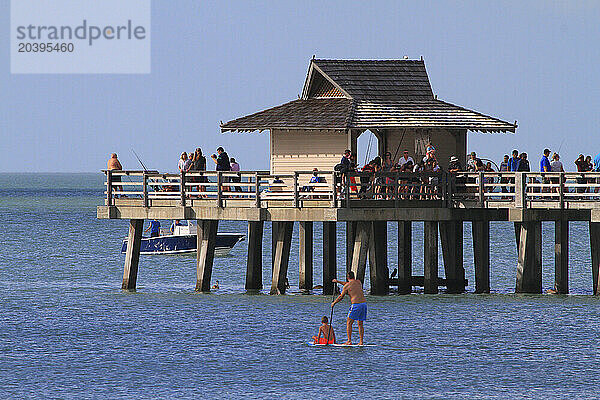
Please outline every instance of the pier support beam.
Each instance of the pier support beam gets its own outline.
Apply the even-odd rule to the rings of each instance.
[[[277,225],[276,232],[276,236],[275,251],[273,259],[272,284],[271,287],[270,294],[285,294],[287,274],[291,244],[293,227],[293,222],[285,221],[287,222],[277,222],[273,225]]]
[[[211,279],[218,226],[218,220],[197,220],[197,276],[196,291],[209,292],[211,287]]]
[[[127,290],[135,290],[137,278],[138,269],[144,220],[142,219],[132,219],[130,221],[124,270],[123,276],[122,289]]]
[[[424,224],[424,293],[429,294],[438,294],[438,221],[425,221]]]
[[[412,221],[398,221],[398,294],[410,294],[412,290]]]
[[[517,256],[518,256],[519,249],[520,243],[521,225],[523,225],[519,222],[514,222],[514,229],[516,242]]]
[[[599,277],[600,269],[600,223],[596,222],[589,222],[590,239],[591,259],[592,265],[593,287],[593,295],[600,295],[600,281]]]
[[[554,288],[558,294],[566,294],[569,292],[568,285],[568,262],[569,246],[568,241],[569,237],[568,233],[569,227],[569,222],[566,220],[555,220],[555,284]]]
[[[271,225],[271,265],[272,269],[274,268],[275,256],[276,246],[277,242],[278,226],[279,228],[278,222],[272,222]]]
[[[331,282],[336,276],[337,272],[336,247],[337,242],[336,237],[336,222],[323,222],[323,294],[330,295],[334,293],[335,285]]]
[[[248,291],[259,291],[263,288],[262,279],[262,252],[264,221],[248,221],[248,246],[247,265],[245,289]]]
[[[537,221],[529,222],[522,222],[519,243],[519,252],[517,270],[516,289],[516,293],[542,293],[542,257],[541,251],[542,247],[541,226],[541,222]]]
[[[313,222],[308,221],[306,222],[299,222],[299,289],[302,291],[310,291],[313,287]]]
[[[373,221],[371,224],[371,237],[369,241],[369,257],[370,279],[371,287],[369,292],[373,295],[385,295],[389,293],[389,273],[387,255],[387,221]]]
[[[364,283],[365,272],[369,246],[369,242],[371,226],[370,222],[361,221],[357,223],[352,258],[352,271],[354,272],[355,278]]]
[[[475,275],[476,286],[475,291],[477,293],[490,293],[490,221],[472,221],[472,231],[474,255]]]
[[[449,293],[463,293],[465,290],[465,273],[463,261],[463,221],[443,221],[439,223],[439,227],[445,271],[447,291]]]
[[[357,223],[356,221],[347,221],[346,224],[346,272],[352,270],[352,261],[353,257],[354,245],[356,235]]]

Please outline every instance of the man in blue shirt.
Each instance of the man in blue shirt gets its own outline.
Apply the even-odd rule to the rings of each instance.
[[[550,163],[548,158],[550,154],[550,150],[546,148],[543,152],[543,156],[541,157],[540,164],[540,172],[551,172],[551,168]],[[546,184],[550,183],[549,179],[543,176],[542,181],[545,185]],[[544,188],[542,192],[548,192],[548,188]]]
[[[544,149],[543,155],[540,161],[540,172],[551,172],[551,168],[550,163],[548,158],[550,154],[550,150],[548,149]]]
[[[520,160],[518,149],[517,151],[516,149],[512,151],[512,157],[509,159],[508,164],[508,171],[511,172],[518,172],[521,158]],[[514,193],[515,190],[514,187],[510,187],[508,192]],[[509,178],[509,182],[513,184],[515,183],[515,179],[513,178]]]
[[[594,161],[594,167],[593,171],[596,172],[600,172],[600,153],[599,153],[595,156]],[[595,192],[596,193],[598,193],[600,191],[600,187],[596,187]],[[599,184],[600,184],[600,178],[597,178],[596,183]]]
[[[150,237],[156,237],[160,236],[160,226],[161,226],[159,221],[154,219],[150,221],[150,225],[149,225],[144,232],[150,231]]]
[[[519,165],[520,161],[518,149],[517,151],[516,149],[512,151],[512,157],[509,159],[508,164],[508,171],[513,172],[517,172],[519,169]]]

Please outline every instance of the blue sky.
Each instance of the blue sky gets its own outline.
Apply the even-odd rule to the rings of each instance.
[[[382,59],[424,56],[434,92],[441,99],[510,121],[519,120],[517,135],[469,133],[468,147],[484,157],[498,159],[513,148],[525,151],[536,161],[544,146],[556,151],[562,144],[561,153],[566,169],[573,170],[572,160],[581,152],[594,155],[600,151],[600,77],[597,72],[600,61],[600,1],[472,1],[318,1],[224,2],[152,0],[152,73],[148,75],[10,75],[9,35],[0,35],[1,56],[0,71],[1,172],[90,172],[105,168],[107,155],[117,151],[125,168],[140,168],[131,151],[133,147],[149,168],[175,172],[179,153],[201,146],[209,155],[220,144],[247,169],[268,169],[268,134],[220,134],[219,123],[297,98],[301,91],[309,60],[313,54],[320,58]],[[7,31],[10,25],[8,0],[0,4],[0,20]]]

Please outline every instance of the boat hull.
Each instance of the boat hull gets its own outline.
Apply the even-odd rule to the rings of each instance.
[[[183,254],[196,252],[197,244],[197,235],[167,235],[150,238],[144,236],[141,241],[141,247],[140,254],[150,255],[171,254]],[[228,255],[232,248],[240,241],[244,240],[245,235],[236,233],[218,233],[215,248],[215,256],[224,256]],[[128,239],[124,239],[122,245],[121,253],[126,253]]]

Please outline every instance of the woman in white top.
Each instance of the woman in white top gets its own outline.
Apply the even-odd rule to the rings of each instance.
[[[184,152],[181,155],[181,157],[178,163],[178,168],[180,173],[186,170],[186,164],[188,160],[187,154],[188,153]]]
[[[553,160],[550,164],[551,170],[551,172],[564,172],[563,165],[558,154],[554,153],[552,157],[552,161]]]
[[[563,165],[561,161],[559,161],[560,157],[557,153],[553,153],[552,160],[551,164],[550,162],[550,168],[551,166],[550,172],[564,172],[564,170]],[[553,185],[559,185],[560,181],[558,177],[552,177],[551,176],[550,181]],[[559,187],[555,187],[554,186],[553,191],[558,193],[559,191]]]

